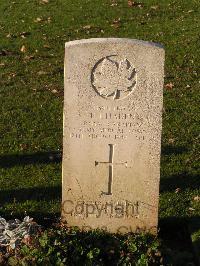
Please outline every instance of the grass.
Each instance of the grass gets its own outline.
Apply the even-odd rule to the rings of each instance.
[[[199,160],[198,155],[199,121],[198,102],[199,98],[198,89],[199,84],[198,75],[200,58],[199,45],[199,19],[200,5],[198,0],[180,0],[176,1],[164,0],[159,1],[147,0],[129,7],[127,1],[91,0],[64,1],[60,0],[51,0],[47,1],[31,0],[9,1],[1,0],[0,15],[1,89],[0,87],[1,113],[0,134],[1,138],[0,157],[0,215],[6,217],[14,216],[22,217],[27,214],[40,218],[58,216],[60,212],[61,192],[62,117],[63,101],[63,72],[64,46],[65,42],[77,39],[99,37],[125,37],[159,42],[165,45],[166,53],[163,125],[162,145],[160,199],[160,220],[172,218],[181,218],[191,221],[200,217],[200,206],[198,196],[200,196],[200,179],[198,175]]]

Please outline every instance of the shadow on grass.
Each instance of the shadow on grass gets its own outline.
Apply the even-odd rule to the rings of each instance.
[[[46,164],[54,162],[56,163],[60,163],[62,159],[62,155],[61,152],[57,152],[51,151],[49,152],[39,152],[31,154],[15,154],[0,156],[0,167],[5,168],[9,168],[18,165],[22,166],[30,164]]]
[[[5,219],[18,218],[23,219],[25,215],[23,210],[18,210],[14,207],[29,201],[37,202],[41,202],[60,201],[61,203],[61,185],[52,186],[45,187],[37,187],[25,188],[0,190],[0,216],[7,218]],[[56,163],[60,163],[62,159],[62,155],[61,152],[50,151],[48,152],[42,152],[22,154],[15,154],[5,155],[0,156],[0,168],[10,168],[16,166],[34,165]],[[52,213],[51,214],[52,210],[42,210],[42,208],[35,212],[27,211],[27,215],[43,221],[45,217],[51,220],[56,216],[59,217],[61,213]],[[5,209],[4,207],[5,204],[9,204],[13,205],[13,211]]]
[[[178,188],[179,188],[182,190],[184,190],[188,188],[195,189],[196,189],[200,188],[200,176],[198,175],[192,175],[188,173],[179,173],[181,174],[177,174],[167,177],[161,179],[160,188],[160,192],[173,191]]]
[[[44,201],[48,201],[58,199],[62,198],[61,197],[61,186],[55,186],[51,187],[43,187],[25,188],[17,189],[5,190],[1,190],[0,195],[0,201],[1,205],[5,204],[6,203],[13,203],[13,201],[17,202],[18,203],[23,202],[29,200],[35,200],[40,201],[40,200]]]
[[[46,164],[54,162],[58,163],[61,162],[62,158],[62,153],[60,152],[50,151],[48,152],[38,152],[31,154],[32,153],[22,154],[13,154],[0,156],[0,167],[5,168],[9,168],[18,165],[22,165],[22,166],[30,164]],[[164,145],[166,146],[162,146],[162,154],[163,156],[167,155],[176,154],[180,154],[184,153],[188,151],[188,149],[182,146],[176,146]]]
[[[195,265],[199,265],[200,253],[200,238],[195,239],[191,239],[193,238],[193,234],[199,230],[200,230],[200,216],[194,216],[192,217],[187,217],[183,218],[177,217],[173,217],[163,218],[159,220],[159,226],[160,230],[159,235],[164,242],[165,245],[169,247],[173,252],[175,258],[177,257],[180,261],[181,259],[182,264],[176,264],[176,263],[173,265],[187,265],[186,260],[190,254],[194,254],[193,256],[195,264]],[[183,255],[178,255],[179,253]]]
[[[187,148],[183,146],[178,146],[166,145],[162,145],[161,150],[161,156],[164,155],[162,156],[169,155],[174,155],[186,153],[188,152],[188,148]]]
[[[197,265],[200,265],[200,217],[199,217],[195,216],[197,217],[192,217],[189,225],[189,228],[191,235],[194,248],[194,251],[196,255]]]
[[[0,192],[0,216],[1,216],[7,219],[11,219],[16,218],[23,219],[27,215],[34,218],[34,220],[43,225],[47,226],[54,222],[60,216],[60,212],[53,213],[52,210],[45,210],[41,208],[36,211],[27,210],[25,214],[24,211],[17,208],[18,204],[23,203],[29,201],[34,201],[38,202],[41,201],[41,206],[45,202],[56,200],[61,202],[61,186],[55,186],[53,187],[44,187],[26,188],[6,190]],[[4,208],[4,204],[13,204],[12,211],[8,209]]]
[[[166,245],[171,247],[172,248],[179,249],[180,251],[185,250],[192,250],[192,244],[188,228],[188,222],[186,218],[170,217],[166,218],[164,218],[159,220],[159,225],[158,227],[160,228],[159,235],[162,239],[164,239]]]
[[[184,190],[188,188],[192,189],[196,189],[200,188],[200,176],[198,175],[192,174],[186,171],[183,171],[183,172],[171,175],[172,176],[163,176],[160,181],[160,192],[166,192],[175,191],[178,187],[182,190]],[[162,148],[162,152],[161,156],[169,156],[178,155],[189,152],[188,148],[181,146],[163,145]]]

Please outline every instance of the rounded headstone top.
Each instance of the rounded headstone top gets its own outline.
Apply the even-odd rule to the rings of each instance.
[[[135,39],[123,38],[91,38],[89,39],[83,39],[71,41],[65,43],[65,47],[71,46],[84,44],[97,43],[126,43],[143,46],[150,47],[155,47],[160,49],[164,49],[164,46],[158,43],[156,43],[148,41],[139,40]]]

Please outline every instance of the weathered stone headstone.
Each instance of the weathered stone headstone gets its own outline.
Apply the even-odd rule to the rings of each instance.
[[[71,226],[78,226],[82,229],[101,228],[113,232],[122,232],[144,230],[156,231],[158,219],[159,183],[160,175],[160,151],[161,141],[163,82],[164,58],[164,50],[160,45],[153,43],[128,39],[120,39],[111,38],[107,39],[92,39],[68,42],[65,48],[65,79],[64,104],[63,183],[62,217]]]

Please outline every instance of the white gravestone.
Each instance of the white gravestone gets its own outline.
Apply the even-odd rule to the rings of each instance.
[[[164,50],[159,44],[129,39],[107,38],[109,39],[93,39],[74,41],[66,43],[65,52],[65,78],[64,101],[64,127],[63,150],[62,205],[62,218],[71,226],[77,226],[85,230],[98,228],[107,230],[111,232],[119,232],[123,233],[129,231],[146,230],[156,232],[158,220],[159,184],[160,176],[160,161],[162,114],[164,58]]]

